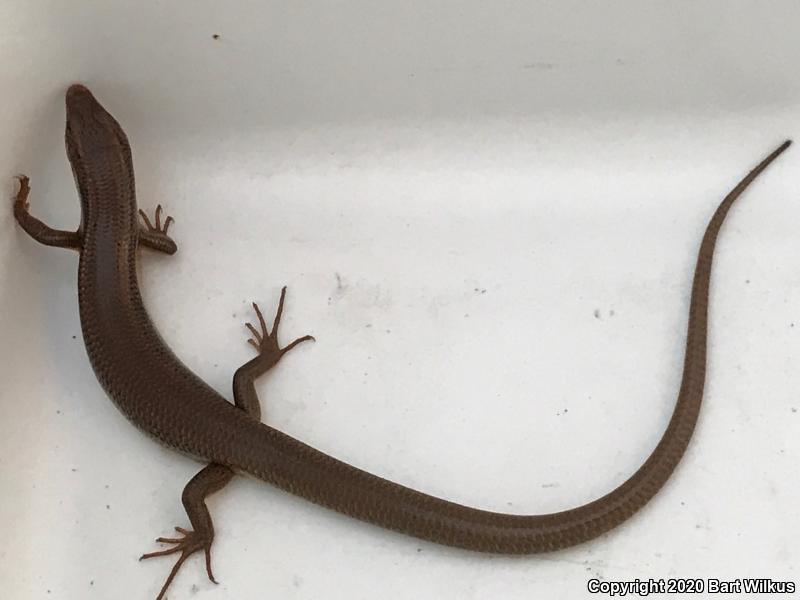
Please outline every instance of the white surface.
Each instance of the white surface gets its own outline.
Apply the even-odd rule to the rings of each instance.
[[[570,508],[607,492],[634,471],[653,448],[672,410],[680,376],[690,279],[701,232],[719,200],[748,169],[800,126],[797,2],[440,2],[434,3],[290,2],[14,2],[0,5],[0,82],[2,89],[0,175],[10,198],[16,172],[31,175],[33,212],[56,227],[75,227],[80,210],[63,149],[63,91],[72,81],[84,81],[124,126],[133,145],[141,206],[168,206],[180,252],[174,257],[144,256],[141,281],[147,305],[163,336],[186,363],[227,396],[233,369],[251,356],[243,326],[252,298],[272,312],[281,284],[290,286],[282,339],[313,332],[319,342],[295,350],[259,387],[268,423],[357,466],[427,492],[486,509],[534,513]],[[733,210],[720,238],[712,285],[710,355],[706,402],[689,452],[666,487],[637,516],[599,540],[553,554],[521,558],[488,557],[423,543],[339,516],[249,479],[238,478],[209,503],[218,529],[212,557],[219,587],[206,581],[199,557],[183,567],[169,598],[573,598],[585,596],[588,578],[752,577],[798,581],[800,376],[800,155],[794,147],[757,182]],[[76,255],[35,245],[14,225],[9,205],[0,215],[0,525],[0,580],[5,598],[154,598],[173,561],[135,562],[175,525],[187,525],[179,493],[199,465],[156,445],[125,422],[97,385],[81,344],[75,289]]]

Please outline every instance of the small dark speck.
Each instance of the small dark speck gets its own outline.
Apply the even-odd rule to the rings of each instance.
[[[750,284],[750,280],[748,279],[746,279],[745,282],[746,284]]]
[[[529,63],[523,65],[522,68],[528,70],[534,69],[535,70],[552,70],[555,65],[550,62],[539,61],[535,62]]]
[[[107,484],[103,487],[106,489],[109,489],[110,485],[109,487],[109,484]]]
[[[71,468],[71,472],[77,472],[77,468]]]
[[[613,317],[615,314],[615,312],[612,308],[609,312],[609,316]]]
[[[106,509],[109,510],[110,510],[110,505],[108,504],[106,504]]]
[[[365,327],[368,328],[372,328],[372,324],[366,324]]]
[[[76,335],[72,335],[72,338],[73,340],[78,338],[77,337]]]
[[[540,485],[543,488],[555,488],[559,487],[559,484],[557,483],[548,483]]]
[[[600,311],[599,309],[595,309],[593,314],[596,319],[599,319],[600,317]]]
[[[681,501],[680,504],[681,506],[685,506],[685,502],[683,501]]]
[[[792,328],[794,328],[795,324],[793,323],[791,323],[790,326]]]
[[[799,410],[795,407],[791,407],[791,412],[793,413],[797,413],[797,410]]]
[[[220,35],[218,34],[213,34],[211,39],[218,40],[220,39]]]
[[[91,580],[90,582],[90,586],[93,586],[94,584],[94,580]]]
[[[193,584],[190,589],[190,593],[193,595],[195,595],[199,590],[198,586],[195,584]]]
[[[60,410],[58,410],[57,409],[56,414],[60,414],[58,415],[62,414]]]
[[[49,590],[48,588],[46,591],[47,594],[50,594],[51,592],[50,588]]]
[[[419,546],[416,550],[416,552],[420,553],[422,552],[422,548],[419,548]]]
[[[566,414],[568,411],[568,410],[566,407],[563,412]]]
[[[391,329],[387,329],[384,331],[388,334],[392,333],[391,332]]]

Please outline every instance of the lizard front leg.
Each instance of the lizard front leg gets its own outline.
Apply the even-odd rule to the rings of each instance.
[[[169,226],[174,222],[173,216],[167,216],[162,226],[161,218],[163,210],[160,204],[156,207],[155,218],[155,224],[152,223],[145,212],[141,209],[138,211],[143,223],[140,227],[138,237],[139,243],[151,249],[171,255],[177,251],[177,246],[173,239],[168,235]]]
[[[29,213],[30,205],[28,199],[30,192],[30,179],[24,175],[19,175],[20,188],[15,198],[13,208],[15,217],[20,226],[36,241],[47,246],[80,250],[82,245],[82,236],[80,231],[72,231],[58,230],[50,227]],[[177,245],[167,234],[169,226],[175,221],[171,216],[167,216],[162,228],[161,219],[162,208],[160,204],[156,209],[155,226],[151,223],[146,214],[140,210],[144,223],[139,232],[139,241],[142,245],[167,254],[174,254],[177,250]]]
[[[235,475],[228,466],[212,463],[203,468],[185,487],[182,496],[182,502],[194,530],[187,530],[179,527],[175,528],[182,538],[157,538],[158,543],[175,544],[172,548],[142,555],[140,560],[180,553],[156,600],[162,600],[169,586],[188,557],[200,550],[204,551],[207,575],[212,582],[216,583],[211,569],[210,550],[214,537],[213,522],[205,502],[206,497],[223,488]],[[248,340],[259,352],[257,356],[240,367],[233,376],[233,393],[236,406],[255,420],[260,420],[261,409],[254,383],[257,377],[267,372],[290,350],[300,343],[314,338],[308,335],[298,338],[284,348],[280,348],[277,338],[286,291],[284,286],[271,331],[268,330],[263,316],[257,305],[253,304],[260,326],[260,331],[250,323],[245,323],[253,337]]]
[[[82,243],[82,237],[79,231],[67,231],[53,229],[38,219],[32,216],[29,211],[30,207],[28,199],[30,191],[29,177],[22,175],[18,175],[20,188],[15,198],[13,207],[16,220],[26,233],[39,243],[49,246],[80,250]]]

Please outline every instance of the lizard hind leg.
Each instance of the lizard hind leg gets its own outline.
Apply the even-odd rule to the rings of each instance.
[[[271,330],[267,325],[261,310],[255,302],[252,306],[258,319],[258,328],[249,322],[245,324],[252,336],[248,341],[258,352],[257,356],[240,367],[233,376],[233,391],[236,405],[244,410],[255,419],[260,419],[260,407],[255,388],[255,380],[276,365],[285,354],[301,343],[316,340],[312,335],[305,335],[296,339],[284,347],[280,347],[278,340],[278,332],[282,316],[287,288],[283,287]]]
[[[178,527],[174,528],[183,537],[173,538],[159,537],[157,543],[173,544],[173,547],[143,555],[140,560],[181,553],[160,590],[157,600],[161,600],[187,558],[200,550],[204,551],[208,578],[215,583],[210,564],[210,550],[214,537],[213,523],[204,499],[224,487],[234,475],[231,469],[223,465],[212,463],[203,468],[184,488],[182,501],[193,528],[191,531]],[[260,420],[261,408],[255,388],[255,379],[274,366],[284,354],[300,343],[315,338],[307,335],[299,338],[282,348],[278,344],[277,336],[283,309],[286,290],[284,286],[281,294],[278,308],[270,331],[259,308],[253,304],[260,328],[256,329],[252,324],[246,323],[253,337],[250,341],[259,354],[237,370],[233,379],[233,391],[236,406],[255,420]]]
[[[210,580],[215,583],[210,562],[210,550],[214,537],[213,523],[204,499],[224,487],[234,475],[233,471],[225,466],[217,464],[209,464],[194,476],[185,487],[182,496],[182,502],[194,530],[186,530],[179,527],[174,528],[183,537],[173,538],[160,537],[156,541],[160,543],[173,544],[172,548],[141,555],[140,560],[180,553],[179,557],[169,574],[156,600],[162,600],[167,590],[186,559],[197,551],[203,550],[205,555],[206,570]]]

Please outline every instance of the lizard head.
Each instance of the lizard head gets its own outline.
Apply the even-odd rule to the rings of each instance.
[[[85,86],[78,84],[72,84],[66,94],[66,109],[67,115],[65,137],[67,152],[73,167],[77,164],[88,162],[101,156],[116,148],[122,149],[129,153],[129,144],[126,136],[119,124],[102,106]]]
[[[82,221],[91,212],[98,214],[97,210],[92,211],[88,203],[93,202],[95,209],[107,214],[117,214],[120,209],[135,213],[135,197],[128,195],[90,193],[90,187],[112,189],[122,181],[131,191],[134,187],[131,151],[126,135],[119,124],[102,106],[84,85],[75,84],[70,86],[66,94],[66,123],[65,140],[68,157],[79,192],[82,208]],[[131,206],[119,204],[120,198],[126,199]],[[101,201],[105,203],[102,208],[97,203]]]

